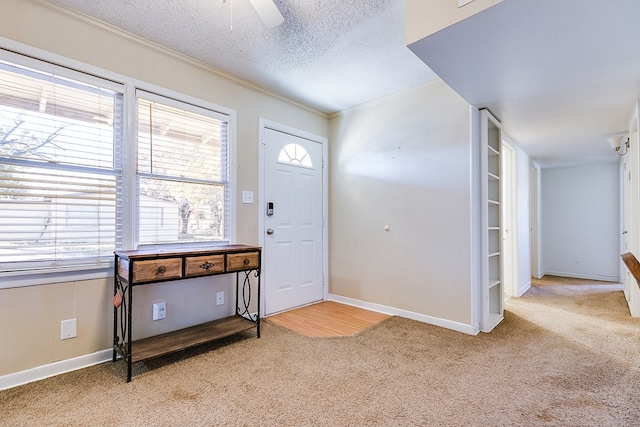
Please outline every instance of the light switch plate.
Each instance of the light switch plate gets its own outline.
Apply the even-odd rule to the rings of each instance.
[[[253,202],[253,192],[251,191],[242,191],[242,203],[245,204],[252,204]]]

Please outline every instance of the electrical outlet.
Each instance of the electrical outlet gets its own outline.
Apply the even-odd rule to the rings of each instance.
[[[166,302],[160,302],[158,303],[154,303],[153,306],[153,320],[160,320],[166,318]]]
[[[61,322],[61,340],[77,337],[77,319],[68,319],[70,320],[65,320]]]
[[[581,263],[581,256],[577,255],[574,255],[573,258],[573,262],[575,263],[579,263],[577,264]]]
[[[223,305],[224,303],[224,292],[217,292],[216,297],[216,305]]]

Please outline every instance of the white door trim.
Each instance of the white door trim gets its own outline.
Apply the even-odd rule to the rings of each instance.
[[[540,243],[539,226],[540,222],[539,203],[539,181],[540,171],[535,162],[530,161],[530,167],[529,171],[530,175],[530,237],[531,267],[531,277],[538,279],[542,278],[540,256]]]
[[[502,224],[503,228],[502,235],[505,240],[502,247],[504,252],[503,265],[503,280],[505,281],[504,292],[510,297],[519,295],[518,272],[517,231],[518,229],[516,206],[517,196],[517,163],[516,152],[508,137],[504,132],[502,135],[501,168],[502,206],[501,204],[503,217]],[[510,229],[506,231],[505,224],[509,224]]]
[[[630,204],[630,209],[626,210],[631,214],[631,221],[629,221],[626,228],[629,247],[625,250],[631,252],[638,256],[640,253],[640,240],[637,235],[640,228],[640,147],[638,146],[640,142],[639,134],[640,124],[640,100],[636,102],[633,115],[629,125],[630,148],[623,161],[626,161],[628,165],[626,173],[630,173],[631,175],[629,183],[631,200],[624,200]],[[626,276],[627,280],[628,298],[628,306],[632,317],[640,317],[640,291],[630,276],[626,274],[626,266],[625,272],[621,279]]]
[[[329,288],[328,259],[328,231],[329,227],[328,216],[328,176],[326,164],[328,157],[328,139],[311,133],[260,117],[259,120],[259,133],[258,142],[259,148],[258,171],[259,177],[258,202],[258,238],[259,246],[264,247],[265,243],[265,223],[264,219],[265,199],[265,129],[271,129],[322,144],[323,165],[322,170],[322,208],[323,222],[322,239],[323,249],[322,254],[323,296],[323,300],[328,300]],[[265,296],[265,292],[262,292],[260,304],[261,313],[266,313]]]

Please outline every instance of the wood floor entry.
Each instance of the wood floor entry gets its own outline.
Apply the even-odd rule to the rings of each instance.
[[[352,335],[391,316],[379,313],[335,302],[329,301],[315,304],[268,317],[268,320],[295,332],[311,337],[331,337]]]

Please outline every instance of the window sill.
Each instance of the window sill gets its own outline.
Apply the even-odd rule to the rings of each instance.
[[[0,289],[7,289],[34,286],[48,285],[52,284],[69,282],[107,278],[113,276],[113,264],[111,263],[100,267],[90,267],[61,270],[56,270],[25,271],[0,273]]]

